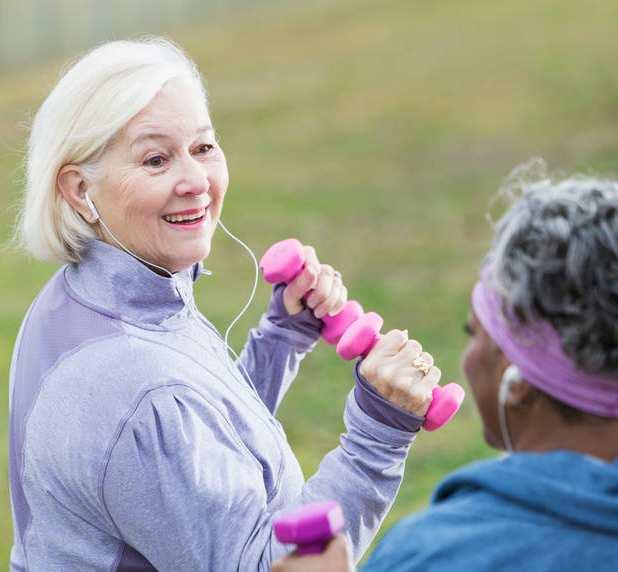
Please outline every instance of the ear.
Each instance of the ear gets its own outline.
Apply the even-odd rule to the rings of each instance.
[[[57,178],[57,187],[66,202],[88,222],[94,224],[96,220],[88,205],[85,200],[85,194],[88,189],[89,184],[78,165],[69,164],[62,167],[59,172]]]
[[[524,379],[523,379],[518,383],[514,383],[511,387],[508,400],[508,404],[514,407],[524,407],[529,405],[536,400],[538,393],[535,387]]]

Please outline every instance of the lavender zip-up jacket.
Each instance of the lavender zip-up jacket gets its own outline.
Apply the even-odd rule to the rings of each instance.
[[[15,346],[10,381],[10,470],[14,533],[10,571],[245,571],[270,570],[271,562],[290,550],[273,537],[272,520],[279,512],[313,500],[336,499],[342,504],[353,553],[358,560],[378,529],[399,488],[409,446],[422,419],[409,431],[385,425],[371,410],[385,406],[375,394],[371,406],[361,406],[369,394],[366,387],[349,394],[344,413],[346,432],[307,483],[274,414],[306,353],[312,349],[319,335],[319,324],[308,309],[295,316],[287,316],[278,289],[258,327],[252,330],[240,358],[243,368],[230,359],[220,335],[195,306],[191,287],[200,273],[200,264],[171,278],[159,276],[127,254],[100,241],[92,241],[81,263],[61,268],[39,294],[26,315]]]

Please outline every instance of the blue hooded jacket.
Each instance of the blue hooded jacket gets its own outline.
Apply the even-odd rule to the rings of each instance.
[[[618,459],[610,463],[569,451],[555,451],[546,453],[518,453],[501,459],[476,463],[462,469],[445,479],[435,491],[430,507],[424,512],[401,521],[386,536],[372,555],[362,572],[408,572],[423,570],[435,572],[461,570],[478,572],[487,571],[618,571]]]

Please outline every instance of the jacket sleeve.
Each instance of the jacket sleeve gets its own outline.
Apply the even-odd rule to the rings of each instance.
[[[146,557],[157,570],[217,570],[266,571],[271,569],[271,563],[290,550],[273,538],[272,523],[278,513],[315,500],[336,499],[342,504],[346,520],[346,528],[355,558],[360,559],[392,504],[402,479],[404,463],[413,434],[388,427],[367,416],[357,405],[352,392],[349,396],[344,417],[347,432],[341,436],[340,445],[325,457],[315,475],[310,478],[289,504],[275,512],[269,505],[270,491],[266,490],[260,463],[245,446],[219,410],[188,388],[168,386],[148,392],[124,426],[110,453],[101,487],[102,501],[119,538]]]
[[[246,343],[240,355],[237,365],[244,376],[249,376],[260,397],[271,412],[274,414],[298,372],[300,361],[314,348],[319,337],[322,326],[322,321],[314,317],[312,311],[306,308],[296,315],[290,316],[287,312],[283,303],[284,284],[278,284],[274,288],[267,312],[262,317],[257,328],[251,329]]]

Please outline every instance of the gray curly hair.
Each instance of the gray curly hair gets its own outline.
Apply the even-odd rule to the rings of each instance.
[[[493,285],[501,295],[505,304],[523,325],[542,319],[551,324],[560,337],[563,350],[582,371],[612,375],[618,375],[618,182],[581,175],[551,178],[542,159],[535,159],[513,170],[499,193],[513,204],[495,226],[494,240],[486,259],[492,270]]]

